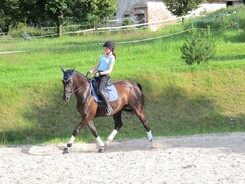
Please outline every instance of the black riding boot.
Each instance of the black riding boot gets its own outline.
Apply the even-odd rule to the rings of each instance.
[[[109,96],[107,91],[106,90],[102,90],[100,93],[100,95],[105,103],[107,108],[106,107],[107,113],[107,115],[110,116],[113,111],[113,110],[109,103]]]

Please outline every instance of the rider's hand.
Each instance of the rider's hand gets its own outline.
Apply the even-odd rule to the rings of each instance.
[[[88,78],[93,72],[92,69],[90,71],[86,73],[86,77]]]
[[[100,72],[96,72],[94,76],[97,77],[101,76],[100,75]]]

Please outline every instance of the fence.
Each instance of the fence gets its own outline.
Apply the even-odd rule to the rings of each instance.
[[[137,23],[141,21],[139,21],[135,24],[122,26],[111,26],[94,28],[86,29],[80,29],[72,31],[65,31],[67,28],[80,28],[86,26],[84,25],[76,25],[62,26],[63,30],[61,30],[65,32],[61,33],[64,35],[68,35],[81,34],[91,32],[109,32],[127,30],[133,30],[145,28],[151,25],[163,24],[167,25],[172,24],[174,24],[169,22],[172,21],[177,21],[185,19],[183,18],[192,17],[190,16],[183,16],[181,17],[173,18],[162,20],[157,22],[147,23]],[[38,36],[32,36],[30,33],[22,32],[19,38],[12,38],[8,37],[6,38],[0,37],[1,38],[0,41],[14,40],[21,39],[26,39],[27,37],[25,36],[23,37],[22,35],[26,35],[28,36],[28,40],[31,36],[32,39],[39,38],[54,37],[59,35],[55,31],[59,28],[57,27],[41,27],[41,34]],[[117,22],[121,20],[111,20],[107,22]],[[123,18],[121,21],[122,23]]]
[[[78,29],[73,31],[69,31],[63,32],[63,35],[74,35],[79,34],[94,33],[95,35],[101,32],[105,32],[126,31],[130,31],[144,28],[148,27],[152,25],[163,24],[173,24],[169,22],[174,21],[178,23],[182,23],[185,19],[190,21],[192,17],[196,17],[198,16],[190,15],[186,15],[188,16],[184,16],[166,19],[157,22],[145,23],[140,23],[131,25],[119,26],[111,26],[86,29]],[[6,33],[0,33],[0,37],[0,41],[6,41],[11,40],[26,39],[45,38],[58,36],[58,34],[54,33],[57,29],[57,27],[42,27],[41,30],[41,34],[43,30],[44,33],[45,33],[49,32],[50,34],[42,34],[38,36],[33,36],[26,33],[25,32],[21,34],[21,37],[15,39],[6,37],[7,38],[3,38],[1,35],[6,35]],[[206,23],[211,22],[215,20],[220,19],[220,17],[210,17],[208,18],[204,18],[201,20],[197,20],[191,21],[195,24],[200,23],[198,22]],[[156,39],[162,38],[167,36],[169,35],[163,35],[165,36],[161,36],[139,40],[135,40],[130,42],[138,42]],[[68,26],[63,26],[63,30],[69,29],[72,28],[81,28],[87,25],[70,25]],[[118,19],[116,20],[110,20],[107,22],[114,22],[119,23],[123,22],[124,19]],[[238,23],[234,24],[230,23],[232,24],[225,27],[229,26],[237,28],[239,26],[236,24]],[[127,43],[125,42],[119,42],[122,43]],[[174,34],[178,34],[180,33],[176,33]],[[25,35],[27,36],[22,36]]]

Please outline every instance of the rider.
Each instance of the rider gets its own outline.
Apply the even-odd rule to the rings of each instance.
[[[106,41],[103,46],[105,51],[105,54],[101,56],[97,64],[88,72],[87,71],[86,77],[90,76],[90,75],[96,71],[95,76],[99,82],[98,83],[98,87],[99,93],[105,103],[107,107],[107,115],[112,115],[110,114],[114,111],[113,110],[109,103],[109,96],[107,90],[105,89],[107,83],[110,78],[110,73],[112,72],[116,57],[116,55],[114,51],[115,47],[115,43],[113,41],[109,40],[110,41]]]

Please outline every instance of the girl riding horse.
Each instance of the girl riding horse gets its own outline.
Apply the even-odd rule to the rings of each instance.
[[[99,94],[105,103],[107,107],[107,114],[109,117],[113,111],[113,110],[108,101],[109,101],[107,91],[105,88],[107,83],[110,78],[109,74],[110,75],[113,69],[114,63],[115,63],[116,55],[114,51],[115,47],[115,43],[112,41],[106,41],[103,46],[105,50],[105,54],[101,56],[97,64],[88,72],[87,71],[86,77],[90,76],[90,75],[96,71],[95,75],[96,79],[98,82],[98,90]]]

